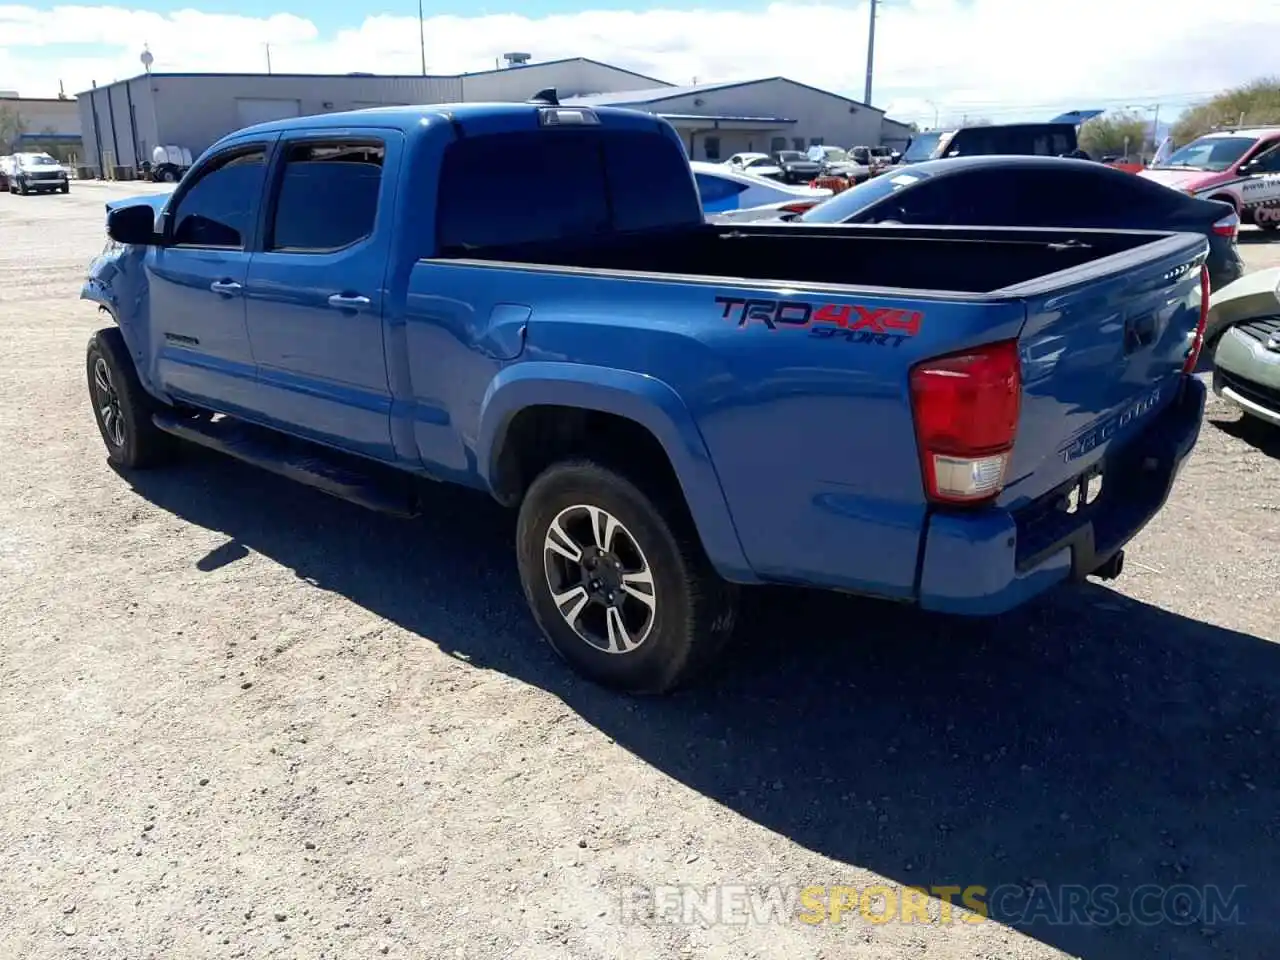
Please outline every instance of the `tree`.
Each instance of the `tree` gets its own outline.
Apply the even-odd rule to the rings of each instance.
[[[6,104],[0,104],[0,150],[7,153],[12,151],[16,146],[20,138],[26,131],[26,124],[16,109]]]
[[[1243,124],[1260,126],[1280,123],[1280,78],[1272,77],[1258,79],[1239,87],[1225,91],[1205,103],[1185,111],[1173,126],[1171,134],[1175,143],[1182,145],[1218,127]]]
[[[1119,111],[1100,115],[1083,122],[1079,132],[1079,145],[1095,158],[1111,155],[1141,154],[1150,133],[1150,127],[1141,115],[1130,112]]]

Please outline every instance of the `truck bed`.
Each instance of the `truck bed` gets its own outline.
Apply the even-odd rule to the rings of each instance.
[[[1125,268],[1128,258],[1117,256],[1169,238],[1169,233],[1138,231],[828,225],[803,226],[783,223],[748,227],[712,223],[679,229],[603,236],[588,243],[580,240],[445,251],[442,257],[597,270],[813,284],[851,285],[866,288],[977,294],[999,292],[1115,255],[1115,269]]]

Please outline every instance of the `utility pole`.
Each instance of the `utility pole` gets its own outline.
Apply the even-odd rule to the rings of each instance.
[[[266,60],[267,74],[271,76],[272,70],[270,46],[269,42],[264,44],[266,55]]]
[[[418,11],[420,42],[421,66],[421,72],[424,77],[427,75],[427,66],[425,52],[425,38],[422,0],[418,0]]]
[[[869,17],[869,26],[864,101],[867,105],[871,104],[873,84],[874,56],[875,30],[878,0],[870,0],[869,5],[870,12]]]
[[[1152,149],[1153,155],[1159,148],[1159,140],[1158,136],[1159,130],[1159,120],[1160,104],[1156,103],[1153,107]]]

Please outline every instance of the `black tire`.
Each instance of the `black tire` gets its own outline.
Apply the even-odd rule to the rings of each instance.
[[[115,326],[97,331],[89,340],[86,357],[87,381],[94,417],[112,463],[126,469],[140,470],[163,463],[173,452],[174,438],[155,427],[151,416],[162,406],[143,389],[121,331]]]
[[[521,504],[517,535],[517,560],[525,595],[535,618],[549,644],[579,673],[602,686],[633,694],[662,694],[690,681],[713,662],[732,632],[736,617],[738,589],[718,577],[702,549],[683,504],[645,491],[623,475],[588,459],[555,463],[534,480]],[[607,512],[620,523],[613,545],[625,568],[650,571],[652,590],[640,583],[639,591],[653,596],[653,605],[640,601],[636,589],[615,594],[629,617],[646,621],[627,637],[643,634],[627,652],[609,652],[604,645],[619,646],[601,635],[610,613],[601,605],[588,602],[574,629],[553,598],[552,578],[561,567],[573,568],[545,547],[554,521],[563,516],[562,530],[576,522],[578,505]],[[584,591],[584,587],[566,587],[566,592]],[[586,550],[594,549],[588,538],[583,538]],[[591,630],[588,623],[599,623],[602,630]],[[596,643],[583,636],[594,632]]]
[[[69,184],[64,184],[60,186],[59,191],[63,194],[69,194]]]

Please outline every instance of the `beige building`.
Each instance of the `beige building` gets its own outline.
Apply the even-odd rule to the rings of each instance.
[[[14,96],[0,96],[0,110],[15,113],[19,119],[21,131],[13,148],[17,150],[45,150],[66,160],[82,156],[80,116],[76,101],[70,98],[62,99],[27,98]],[[5,152],[4,145],[0,143],[0,153]]]

